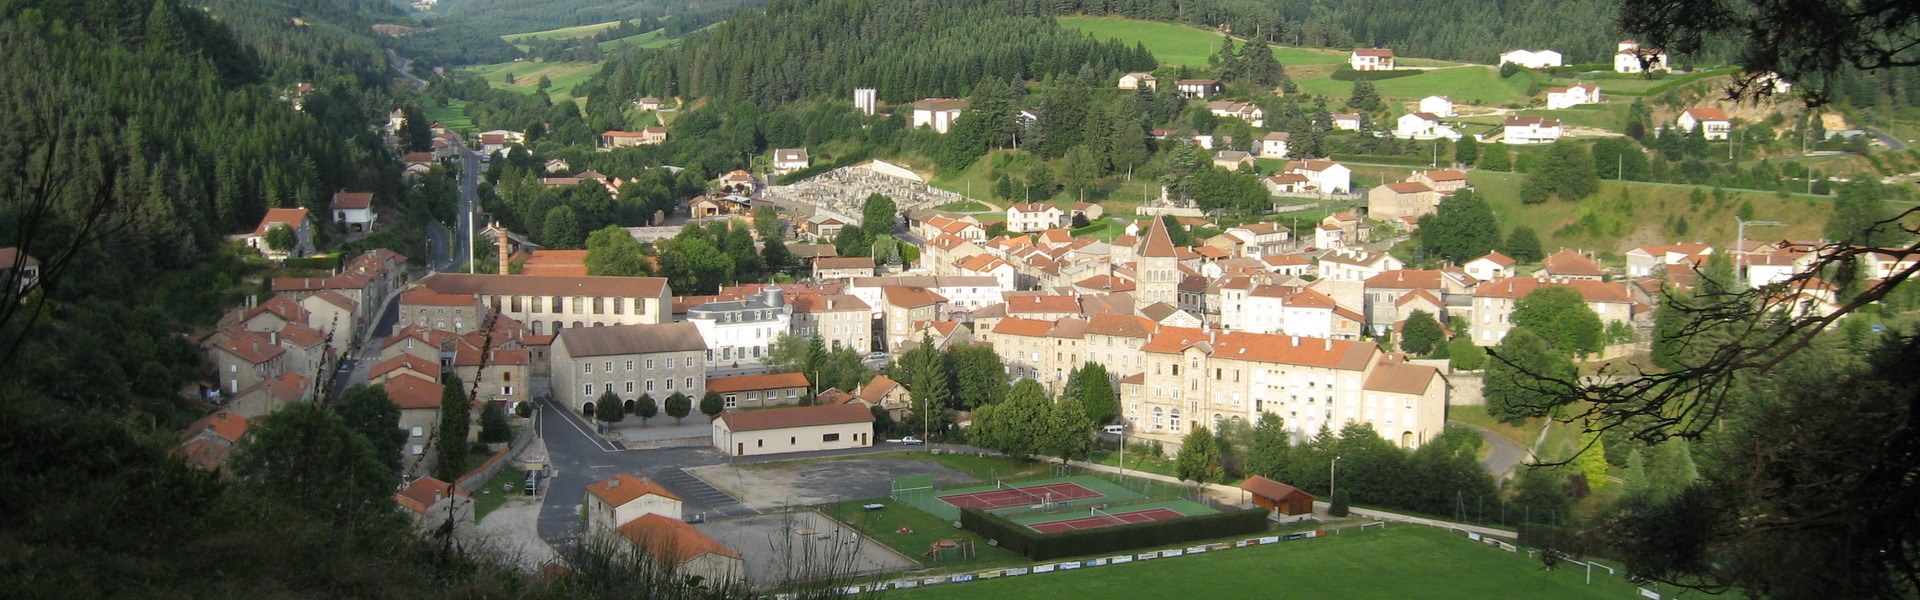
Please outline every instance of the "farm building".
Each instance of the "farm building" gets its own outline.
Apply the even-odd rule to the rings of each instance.
[[[1275,510],[1281,515],[1290,516],[1295,515],[1310,514],[1313,509],[1314,496],[1290,485],[1278,482],[1259,475],[1253,475],[1240,484],[1241,488],[1251,494],[1253,504]]]

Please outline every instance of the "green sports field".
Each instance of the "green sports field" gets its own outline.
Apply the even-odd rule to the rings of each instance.
[[[1562,599],[1626,599],[1636,597],[1635,586],[1595,568],[1592,585],[1585,583],[1586,569],[1567,565],[1555,571],[1545,571],[1537,560],[1470,541],[1462,535],[1417,526],[1391,525],[1384,528],[1352,529],[1325,538],[1293,541],[1193,556],[889,592],[892,597],[908,600],[1031,598],[1220,598],[1227,597],[1345,599],[1414,598],[1433,599],[1545,598]]]

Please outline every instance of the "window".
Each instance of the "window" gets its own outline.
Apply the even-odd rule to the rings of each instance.
[[[619,315],[624,313],[625,298],[616,297],[611,299],[611,308],[612,314]]]
[[[650,393],[654,391],[655,387],[655,381],[651,379],[646,380],[644,388],[646,393]]]
[[[823,442],[837,442],[840,438],[840,434],[836,433],[830,433],[826,434],[823,434],[822,439]]]
[[[613,362],[609,360],[604,362],[604,372],[610,373],[614,372]]]
[[[1159,407],[1153,408],[1152,425],[1153,429],[1158,430],[1163,428],[1163,410]]]
[[[671,369],[675,368],[675,358],[670,357],[665,360],[665,369]]]
[[[589,361],[585,363],[582,363],[583,371],[584,374],[592,374],[592,365]]]
[[[603,382],[603,392],[610,393],[613,391],[613,382]]]
[[[422,445],[416,444],[411,446],[411,453],[414,455],[420,455],[424,453],[424,446]]]
[[[684,387],[689,390],[694,389],[695,386],[693,377],[686,377],[684,381]]]
[[[423,427],[416,426],[411,428],[410,433],[410,437],[419,437],[423,435]]]
[[[513,393],[513,386],[503,386],[501,392],[503,396],[511,396]]]
[[[592,397],[593,393],[591,388],[593,387],[591,383],[583,384],[583,397]]]
[[[1170,428],[1175,431],[1181,431],[1181,417],[1179,409],[1176,408],[1171,410],[1169,414],[1170,424]]]
[[[797,437],[790,437],[790,445],[797,445]]]
[[[563,298],[555,296],[550,298],[551,306],[551,312],[558,314],[563,312],[564,302]]]
[[[732,409],[737,407],[737,394],[728,394],[723,397],[724,403],[724,407],[728,409]]]
[[[631,380],[625,382],[624,392],[631,393],[635,391],[635,382]]]
[[[650,370],[654,369],[654,360],[651,358],[646,358],[644,364],[646,370]]]
[[[762,440],[756,440],[756,447],[764,447],[764,439],[760,439]]]
[[[625,362],[625,370],[629,372],[634,371],[635,367],[635,360],[630,359]]]
[[[598,315],[604,313],[604,306],[603,298],[595,297],[592,301],[592,313]]]
[[[666,378],[665,383],[665,391],[674,391],[674,380],[671,378]]]
[[[585,314],[585,299],[582,297],[574,297],[572,304],[572,314]]]

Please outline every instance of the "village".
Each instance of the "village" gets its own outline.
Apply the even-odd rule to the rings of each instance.
[[[1315,222],[1225,218],[1164,189],[1134,214],[1112,214],[1092,202],[992,202],[930,185],[925,175],[882,159],[818,170],[805,149],[774,149],[763,173],[728,171],[663,215],[626,229],[641,244],[672,238],[690,224],[749,220],[769,209],[805,267],[784,281],[731,281],[713,294],[681,294],[666,278],[591,275],[587,250],[546,248],[463,202],[461,220],[475,232],[422,260],[382,248],[347,258],[316,276],[271,278],[270,293],[235,309],[198,341],[217,371],[201,392],[217,410],[187,430],[179,449],[194,466],[219,471],[257,420],[292,402],[339,403],[353,386],[377,386],[398,409],[405,485],[394,498],[427,531],[451,520],[463,535],[477,535],[476,495],[509,494],[545,504],[520,511],[512,536],[535,563],[554,559],[554,547],[605,534],[640,544],[675,541],[655,556],[706,578],[769,584],[772,558],[746,548],[758,534],[713,519],[760,518],[737,484],[707,480],[683,470],[746,462],[890,452],[942,441],[973,424],[968,412],[916,401],[912,383],[877,375],[916,349],[988,348],[1009,382],[1034,381],[1050,398],[1068,394],[1080,372],[1097,365],[1110,379],[1116,417],[1073,434],[1175,455],[1193,431],[1281,416],[1293,443],[1362,423],[1393,447],[1411,451],[1440,436],[1458,411],[1481,411],[1482,367],[1460,357],[1501,345],[1528,299],[1569,291],[1603,328],[1605,342],[1580,358],[1603,361],[1648,353],[1656,308],[1667,294],[1689,290],[1711,260],[1727,260],[1744,286],[1788,285],[1777,293],[1795,314],[1830,314],[1843,304],[1835,286],[1806,276],[1825,241],[1770,242],[1736,239],[1645,244],[1612,259],[1566,247],[1519,259],[1498,250],[1429,268],[1413,268],[1391,248],[1418,239],[1422,222],[1473,185],[1456,164],[1414,170],[1403,180],[1363,189],[1340,161],[1290,152],[1288,132],[1270,132],[1247,143],[1156,129],[1155,140],[1209,149],[1214,167],[1251,171],[1257,158],[1285,161],[1260,183],[1279,202],[1346,202]],[[372,194],[341,190],[324,214],[276,208],[236,241],[277,262],[315,254],[317,227],[363,236],[384,223]],[[1514,115],[1486,133],[1465,134],[1448,122],[1464,110],[1444,96],[1415,101],[1387,134],[1410,140],[1474,138],[1514,145],[1551,144],[1569,133],[1554,119]],[[481,131],[470,148],[460,134],[436,122],[432,151],[400,154],[408,177],[421,177],[437,164],[497,162],[526,143],[521,131]],[[776,354],[784,343],[809,339],[825,350],[857,353],[868,373],[847,389],[826,386]],[[919,249],[917,257],[839,256],[834,243],[845,227],[882,231]],[[1259,106],[1208,99],[1223,89],[1218,80],[1182,79],[1171,83],[1215,116],[1264,126]],[[966,100],[930,99],[901,106],[913,128],[945,133],[970,106]],[[617,196],[627,181],[549,159],[538,186],[600,186]],[[1718,108],[1690,108],[1670,126],[1724,141],[1730,118]],[[602,151],[666,142],[667,127],[602,133]],[[1622,41],[1617,70],[1666,69],[1664,54]],[[435,465],[445,445],[481,445],[471,469],[448,477]],[[1601,86],[1584,84],[1548,91],[1549,109],[1600,102]],[[1349,58],[1355,71],[1393,70],[1392,50],[1356,49]],[[839,502],[885,494],[875,481],[810,492]],[[880,550],[860,561],[863,574],[904,570],[917,564]],[[1865,279],[1882,279],[1913,268],[1913,259],[1888,256],[1867,265]],[[1559,66],[1557,52],[1516,50],[1500,59],[1530,68]],[[877,194],[894,202],[893,223],[864,224],[863,208]],[[483,438],[483,414],[503,414],[516,434]],[[448,418],[470,419],[466,440],[440,440]],[[1161,86],[1151,73],[1125,73],[1121,90]],[[511,491],[487,488],[502,472],[527,474]],[[880,110],[871,90],[859,90],[855,106],[869,116]],[[1359,115],[1334,114],[1335,129],[1361,129]],[[405,125],[398,111],[378,128],[390,139]],[[818,529],[858,535],[817,512]],[[641,98],[638,110],[671,110],[661,99]],[[476,259],[490,259],[500,273],[471,273]],[[1075,235],[1104,222],[1111,236]],[[796,171],[814,173],[801,181],[775,182]],[[972,201],[989,210],[941,210]],[[1250,507],[1245,494],[1215,500]],[[947,444],[949,452],[982,452],[968,445]],[[1518,458],[1491,468],[1511,475]]]

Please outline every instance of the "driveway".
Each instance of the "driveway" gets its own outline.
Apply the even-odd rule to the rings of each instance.
[[[1480,464],[1497,478],[1504,479],[1512,477],[1517,467],[1525,462],[1531,453],[1524,447],[1505,437],[1490,430],[1474,425],[1458,421],[1448,421],[1450,425],[1467,427],[1476,431],[1490,447],[1492,451]]]

